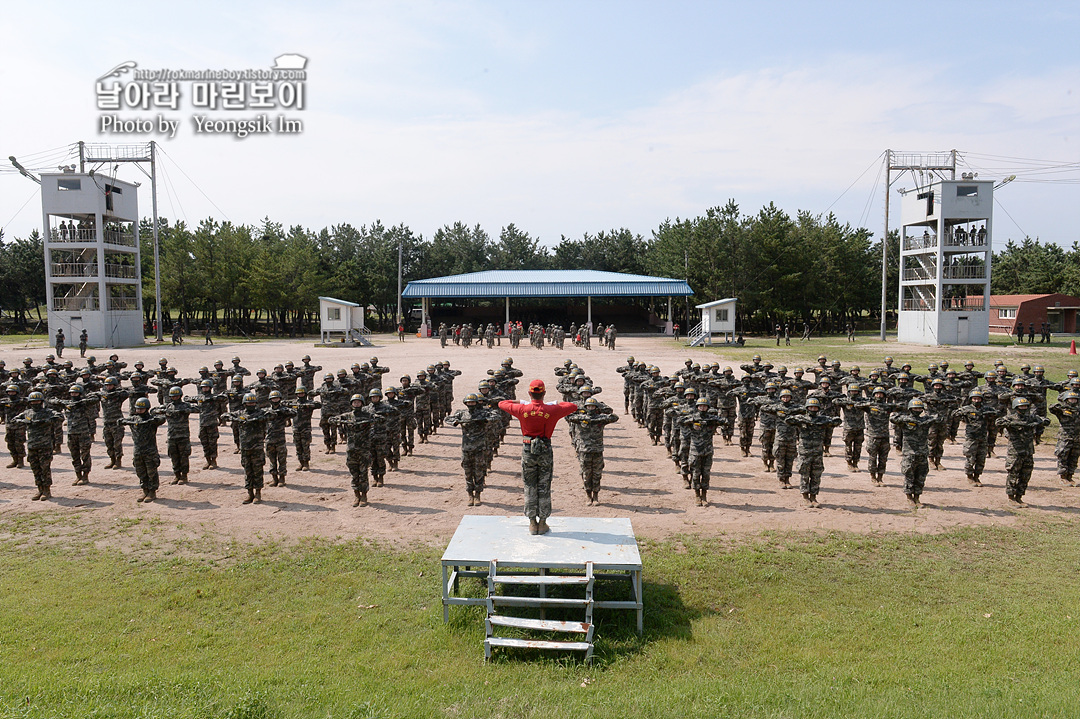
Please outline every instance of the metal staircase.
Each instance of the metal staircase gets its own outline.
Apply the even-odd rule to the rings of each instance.
[[[487,580],[488,586],[485,649],[485,660],[490,660],[495,647],[585,652],[584,662],[592,663],[594,630],[593,617],[595,580],[592,561],[584,564],[584,574],[549,574],[542,567],[537,574],[499,574],[497,559],[490,562]],[[495,634],[501,628],[529,631],[535,633],[584,635],[581,641],[530,638],[500,637]],[[580,608],[584,610],[584,622],[544,619],[544,610],[549,607],[568,608]],[[575,586],[584,588],[584,598],[550,598],[546,596],[548,586]],[[497,613],[498,608],[540,608],[541,619],[512,616]],[[499,588],[508,586],[537,587],[539,596],[521,596],[501,594]]]
[[[703,323],[697,323],[688,333],[686,337],[687,341],[687,346],[692,347],[702,346],[705,342],[709,335],[709,333],[703,330]]]
[[[366,328],[355,329],[355,328],[349,331],[348,339],[357,345],[362,346],[372,347],[373,345],[369,338],[371,331]]]

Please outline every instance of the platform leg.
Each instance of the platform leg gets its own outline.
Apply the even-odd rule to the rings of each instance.
[[[643,608],[642,585],[641,571],[633,571],[633,582],[635,598],[638,605],[636,612],[637,616],[637,634],[643,635]]]
[[[443,564],[442,567],[442,595],[444,620],[444,624],[448,623],[449,619],[449,593],[447,569],[447,565]]]

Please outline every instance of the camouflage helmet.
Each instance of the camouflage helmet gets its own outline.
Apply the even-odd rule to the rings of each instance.
[[[776,391],[779,387],[776,382],[770,381],[765,384],[764,388],[767,392],[771,390],[772,391]]]
[[[1032,372],[1036,374],[1040,374],[1045,372],[1044,366],[1040,365],[1036,365],[1032,368]]]
[[[569,367],[571,366],[573,362],[571,358],[565,358],[563,362],[563,366],[565,367]]]
[[[479,396],[475,393],[471,393],[466,395],[463,401],[466,405],[471,404],[478,404],[480,400]]]
[[[931,387],[944,387],[945,383],[943,379],[939,377],[935,377],[931,383]]]
[[[53,369],[49,369],[46,373],[46,376],[51,378],[54,377],[58,377],[58,372],[55,368],[51,368]]]
[[[368,394],[369,398],[382,397],[382,393],[381,389],[377,388],[372,388]]]
[[[591,395],[593,392],[593,387],[590,385],[584,385],[579,388],[578,392],[581,394],[586,394],[586,393]]]
[[[948,368],[949,364],[948,360],[943,360],[940,362],[940,366],[943,370]]]
[[[374,356],[372,356],[369,360],[370,365],[373,366],[377,366],[378,364],[378,358]]]
[[[817,359],[818,363],[823,363],[827,362],[827,358],[826,356],[822,354]]]
[[[363,403],[364,398],[360,393],[356,393],[350,396],[350,404],[357,402]]]
[[[793,374],[798,375],[802,375],[806,372],[805,371],[802,367],[798,366],[797,365],[793,371]]]
[[[395,386],[390,386],[385,389],[385,395],[394,395],[395,397],[400,393],[399,389]]]
[[[340,368],[337,372],[337,376],[340,377],[347,377],[348,373],[344,368]]]
[[[837,368],[841,366],[841,362],[837,359],[833,359],[830,364],[833,368]]]
[[[209,373],[209,368],[206,366],[201,366],[197,371],[201,374],[205,374]]]
[[[308,362],[312,361],[310,355],[305,354],[301,359],[301,361]]]
[[[1062,395],[1061,400],[1067,402],[1073,400],[1080,400],[1080,394],[1072,390],[1069,390]]]
[[[1079,374],[1076,369],[1070,369],[1067,373],[1067,377],[1070,379],[1076,378],[1076,377],[1080,376],[1080,372]]]
[[[849,383],[846,388],[848,393],[859,393],[863,390],[858,384],[854,383]]]
[[[1011,385],[1012,387],[1021,386],[1026,386],[1027,383],[1022,377],[1018,376],[1012,380]]]
[[[887,394],[886,387],[878,385],[874,387],[872,391],[872,395],[882,394],[883,395]]]
[[[284,365],[286,369],[291,369],[295,367],[295,365],[291,360],[287,360]]]
[[[81,384],[76,383],[71,385],[68,390],[70,394],[83,394],[84,388]]]
[[[168,391],[168,396],[171,398],[178,397],[182,397],[182,391],[181,387],[177,386],[172,386]]]
[[[306,386],[302,384],[299,384],[296,389],[296,394],[299,396],[306,395],[308,391]]]
[[[1025,362],[1025,363],[1021,364],[1020,369],[1022,372],[1026,372],[1031,370],[1031,365]]]
[[[591,409],[599,409],[599,403],[597,399],[593,397],[590,397],[584,401],[584,407]]]
[[[818,409],[821,407],[820,400],[816,397],[811,397],[807,399],[806,404],[807,409],[813,408]]]
[[[112,376],[108,376],[104,381],[104,385],[109,386],[115,386],[119,383],[116,378]]]
[[[243,398],[243,404],[247,405],[250,404],[256,404],[258,400],[257,395],[250,392],[245,394]]]
[[[273,402],[274,401],[280,401],[284,398],[282,394],[279,390],[272,390],[269,395],[269,400]]]
[[[328,372],[323,375],[324,382],[325,381],[333,381],[334,379],[334,374],[329,372]],[[235,375],[234,380],[238,378],[240,376],[236,376]]]
[[[992,371],[986,371],[983,376],[984,376],[984,379],[991,380],[995,380],[996,378],[996,373]]]
[[[355,362],[351,365],[350,370],[355,371],[359,371],[361,368],[360,364]]]
[[[512,366],[513,362],[513,358],[508,356],[502,360],[501,364],[507,366]]]
[[[238,375],[234,375],[231,379],[232,385],[237,386],[242,386],[243,382],[242,376]]]
[[[261,377],[265,377],[268,374],[266,369],[265,368],[261,368],[257,370],[256,375]]]
[[[910,411],[914,411],[916,410],[921,411],[925,409],[925,405],[922,399],[917,398],[913,398],[908,402],[907,409]]]
[[[168,359],[165,357],[160,357],[158,361],[159,365],[165,367],[168,363]],[[111,359],[111,357],[109,361],[113,361]]]
[[[938,370],[939,368],[937,364],[932,362],[928,365],[928,370],[932,372]]]
[[[974,362],[970,360],[969,360],[964,363],[965,370],[966,369],[970,370],[974,368]]]
[[[239,356],[233,356],[231,360],[231,362],[235,363],[239,363],[241,361]]]
[[[699,406],[706,405],[706,407],[709,403],[708,397],[705,395],[700,395],[697,399],[695,406]]]
[[[275,372],[282,372],[284,371],[284,367],[281,363],[277,363],[273,368]]]
[[[759,363],[761,362],[762,358],[760,354],[756,354],[752,356],[752,362]]]
[[[677,391],[681,389],[685,389],[685,383],[681,380],[674,382],[673,388]]]
[[[974,400],[976,399],[980,401],[983,399],[983,393],[980,388],[976,387],[971,390],[968,395],[968,400]]]
[[[200,389],[205,389],[209,388],[212,389],[214,385],[213,380],[207,379],[203,379],[199,384]]]
[[[219,359],[213,363],[215,368],[219,368],[223,367],[223,361]]]
[[[18,392],[18,388],[16,385],[12,384],[8,384],[5,389],[7,393],[12,393],[12,392],[16,393]]]
[[[483,378],[478,384],[478,390],[489,389],[491,388],[491,384],[489,380]]]
[[[698,392],[697,389],[692,386],[686,388],[684,394],[687,397],[692,397],[697,396]]]
[[[142,397],[137,399],[134,406],[136,410],[142,409],[147,411],[150,407],[150,401],[146,397]]]
[[[778,374],[782,375],[786,373],[789,369],[784,365],[780,365],[776,370]]]
[[[906,381],[910,381],[911,377],[907,372],[900,372],[897,376],[897,382]]]
[[[1030,406],[1030,400],[1024,397],[1015,397],[1012,401],[1011,405],[1013,409],[1028,409]]]
[[[860,373],[862,368],[858,365],[853,365],[849,370],[851,374]]]
[[[786,398],[791,399],[793,398],[793,394],[790,389],[786,389],[781,390],[779,394],[780,399],[782,400]]]

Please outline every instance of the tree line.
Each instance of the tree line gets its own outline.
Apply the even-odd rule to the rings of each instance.
[[[230,334],[296,335],[318,330],[318,295],[358,301],[375,309],[368,323],[385,330],[396,324],[398,251],[400,247],[403,285],[412,280],[496,269],[586,269],[687,279],[698,303],[730,296],[738,298],[738,327],[745,332],[768,332],[778,323],[809,323],[820,331],[838,330],[848,322],[880,322],[881,246],[869,230],[841,223],[835,216],[800,211],[793,217],[771,203],[753,214],[745,214],[733,200],[694,218],[666,219],[647,237],[622,228],[565,237],[551,247],[511,223],[493,236],[480,226],[457,222],[443,226],[428,239],[404,226],[338,224],[315,231],[298,225],[287,227],[268,218],[253,226],[207,219],[194,226],[159,218],[163,329],[178,321],[191,332],[210,324]],[[997,294],[1080,291],[1080,251],[1026,239],[993,256],[992,291]],[[45,298],[42,238],[35,230],[28,238],[0,243],[0,307],[8,321],[21,328],[35,321]],[[147,327],[154,321],[154,260],[151,219],[140,224],[144,309]],[[888,306],[891,313],[897,305],[899,239],[892,231],[888,243]],[[695,323],[693,307],[682,303],[675,320]]]

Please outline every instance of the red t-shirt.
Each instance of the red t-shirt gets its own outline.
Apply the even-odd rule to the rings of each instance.
[[[522,434],[528,437],[540,437],[551,438],[558,420],[579,410],[576,404],[570,402],[546,403],[536,400],[522,402],[511,400],[504,400],[499,402],[499,408],[509,413],[519,419]]]

